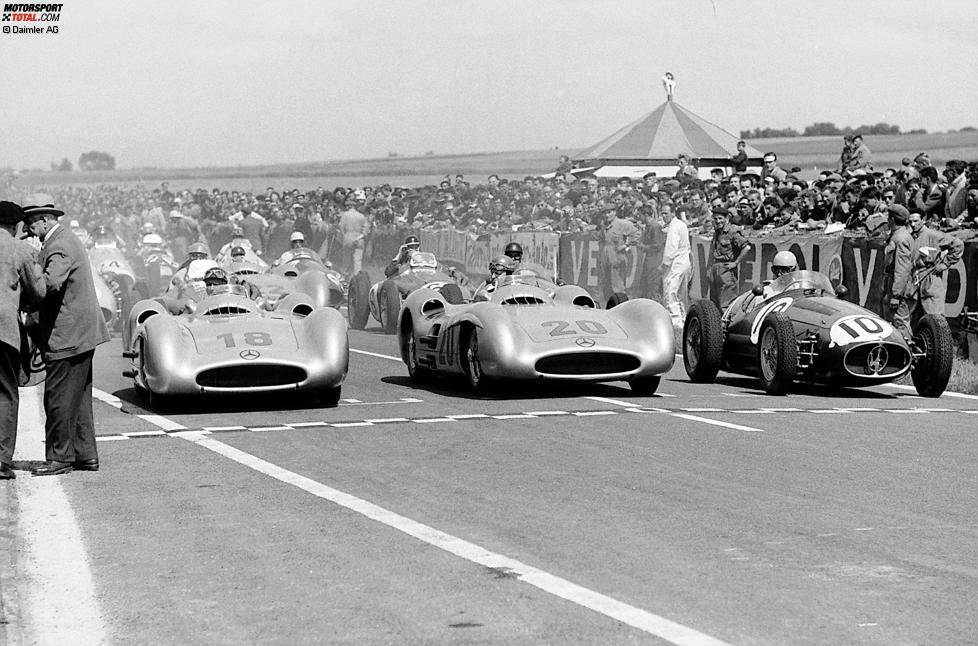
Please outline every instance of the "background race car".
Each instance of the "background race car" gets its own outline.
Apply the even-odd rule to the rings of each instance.
[[[721,368],[731,372],[756,375],[767,394],[784,395],[795,380],[846,386],[870,386],[894,381],[909,372],[919,395],[939,397],[947,387],[955,348],[949,326],[945,318],[927,315],[920,319],[910,339],[876,314],[841,298],[844,288],[838,294],[827,277],[817,272],[801,270],[785,274],[766,286],[758,286],[734,300],[722,315],[710,300],[697,301],[688,312],[683,331],[683,353],[686,372],[693,382],[712,382]]]
[[[468,286],[468,278],[458,273],[440,268],[434,255],[426,252],[415,252],[409,261],[401,266],[399,273],[385,280],[371,285],[369,275],[364,271],[358,272],[350,282],[348,309],[350,326],[355,329],[364,329],[370,315],[380,323],[385,333],[392,334],[397,330],[397,319],[403,299],[418,289],[425,288],[437,290],[445,301],[452,304],[461,303],[471,297],[471,290]]]
[[[559,287],[537,276],[501,276],[486,300],[458,305],[449,303],[443,293],[425,287],[409,295],[399,316],[398,333],[400,352],[412,379],[420,380],[434,373],[464,377],[474,392],[483,392],[495,381],[566,381],[589,382],[627,381],[637,394],[649,396],[657,390],[661,376],[674,365],[674,335],[670,317],[663,307],[650,299],[635,299],[608,310],[598,310],[593,299],[582,287],[571,285]],[[554,286],[552,294],[546,287]]]

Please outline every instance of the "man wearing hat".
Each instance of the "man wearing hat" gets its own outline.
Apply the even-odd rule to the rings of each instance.
[[[46,366],[44,405],[46,416],[45,432],[47,462],[34,470],[34,475],[58,475],[75,469],[93,471],[99,468],[92,408],[92,362],[96,346],[109,340],[109,334],[100,310],[88,257],[82,244],[72,232],[57,223],[62,211],[54,208],[52,197],[42,194],[28,197],[29,206],[24,207],[25,224],[30,232],[41,240],[40,264],[44,272],[45,294],[38,310],[37,338]]]
[[[711,246],[709,271],[709,298],[723,311],[738,294],[739,282],[739,263],[746,255],[750,249],[750,244],[739,228],[730,224],[728,210],[721,208],[713,209],[714,236]]]
[[[4,200],[0,205],[0,479],[13,479],[12,462],[15,447],[19,405],[19,378],[21,371],[21,358],[22,334],[19,316],[22,301],[31,306],[40,301],[44,293],[44,281],[40,268],[34,260],[34,255],[31,246],[15,237],[18,223],[24,218],[21,206]]]
[[[910,288],[913,268],[913,239],[907,226],[909,219],[909,211],[901,205],[894,204],[887,207],[890,235],[885,248],[882,316],[899,328],[909,337],[911,333],[909,326],[911,313],[906,296]]]

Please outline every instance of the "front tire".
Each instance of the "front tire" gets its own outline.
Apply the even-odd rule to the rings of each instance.
[[[370,313],[369,302],[370,278],[366,272],[362,271],[354,276],[349,286],[348,295],[348,317],[351,328],[361,330],[365,329]]]
[[[918,394],[924,397],[939,397],[945,390],[950,378],[955,350],[953,338],[948,322],[943,316],[925,315],[918,323],[914,332],[913,341],[917,349],[925,354],[917,360],[911,370],[911,378]]]
[[[638,377],[629,381],[630,387],[635,395],[645,397],[651,397],[656,393],[661,381],[661,376],[654,376]]]
[[[393,335],[396,331],[397,321],[401,303],[400,294],[396,284],[392,280],[387,280],[381,285],[379,297],[381,324],[384,333]]]
[[[797,343],[794,336],[794,328],[790,319],[782,311],[768,315],[762,326],[758,347],[758,376],[766,394],[779,396],[785,394],[793,382],[797,369]]]
[[[692,305],[685,320],[683,331],[683,356],[685,371],[693,383],[713,383],[718,373],[722,362],[723,332],[720,312],[714,303],[708,300],[700,300]]]
[[[470,331],[461,353],[461,358],[470,389],[474,394],[481,395],[487,394],[491,388],[491,379],[487,377],[483,371],[480,350],[478,329],[473,327]]]
[[[417,343],[413,329],[409,329],[404,332],[407,336],[405,343],[405,350],[404,359],[408,369],[409,375],[413,382],[419,383],[426,380],[429,375],[428,371],[419,364],[417,354]]]

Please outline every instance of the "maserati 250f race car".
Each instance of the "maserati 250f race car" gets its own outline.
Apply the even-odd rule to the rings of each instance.
[[[593,298],[576,284],[557,287],[551,282],[532,275],[501,276],[493,292],[482,295],[486,300],[458,305],[449,303],[443,293],[429,288],[418,289],[406,299],[398,320],[399,350],[412,378],[418,380],[432,373],[462,376],[474,392],[484,391],[493,380],[557,380],[587,382],[627,381],[637,394],[648,396],[656,392],[661,376],[674,365],[674,335],[669,315],[662,306],[648,299],[634,299],[609,310],[597,310]]]
[[[397,319],[403,299],[416,290],[426,287],[439,291],[446,302],[454,304],[460,303],[472,294],[456,277],[439,268],[434,254],[426,252],[415,252],[406,263],[402,264],[398,273],[383,281],[370,285],[370,277],[364,270],[354,276],[349,285],[348,310],[350,326],[356,329],[364,329],[370,314],[380,323],[385,333],[392,334],[396,331]]]
[[[132,347],[124,355],[132,360],[131,370],[123,374],[132,378],[137,390],[149,392],[152,407],[160,406],[169,396],[217,393],[308,392],[325,405],[335,406],[340,398],[341,385],[347,373],[349,353],[345,319],[333,308],[315,308],[307,296],[300,293],[287,295],[273,311],[266,311],[245,295],[246,286],[223,284],[197,302],[193,313],[174,316],[158,300],[142,300],[133,307],[128,323],[132,328]]]
[[[873,312],[841,299],[826,276],[817,272],[802,270],[784,274],[765,287],[759,286],[735,299],[722,315],[712,301],[700,300],[689,309],[683,331],[684,365],[692,382],[713,382],[720,368],[741,374],[756,374],[767,394],[783,395],[796,380],[844,386],[870,386],[894,381],[909,372],[918,394],[936,398],[944,392],[950,376],[954,347],[949,326],[943,317],[923,316],[917,325],[912,338],[908,338]]]

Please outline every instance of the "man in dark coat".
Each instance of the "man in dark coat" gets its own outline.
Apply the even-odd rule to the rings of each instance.
[[[58,475],[75,469],[93,471],[99,468],[92,408],[92,362],[96,346],[109,340],[109,335],[99,307],[89,261],[82,243],[70,230],[58,224],[58,217],[64,213],[54,208],[51,196],[39,194],[28,198],[29,206],[24,207],[25,222],[30,232],[43,242],[39,260],[44,273],[45,295],[39,307],[36,338],[46,364],[44,403],[46,415],[46,463],[34,470],[34,475]]]
[[[23,219],[23,212],[20,206],[11,202],[0,202],[0,479],[13,479],[12,461],[15,448],[19,405],[19,384],[22,336],[19,315],[22,302],[33,305],[42,299],[44,284],[40,268],[34,260],[34,255],[29,245],[15,237],[17,224]]]

